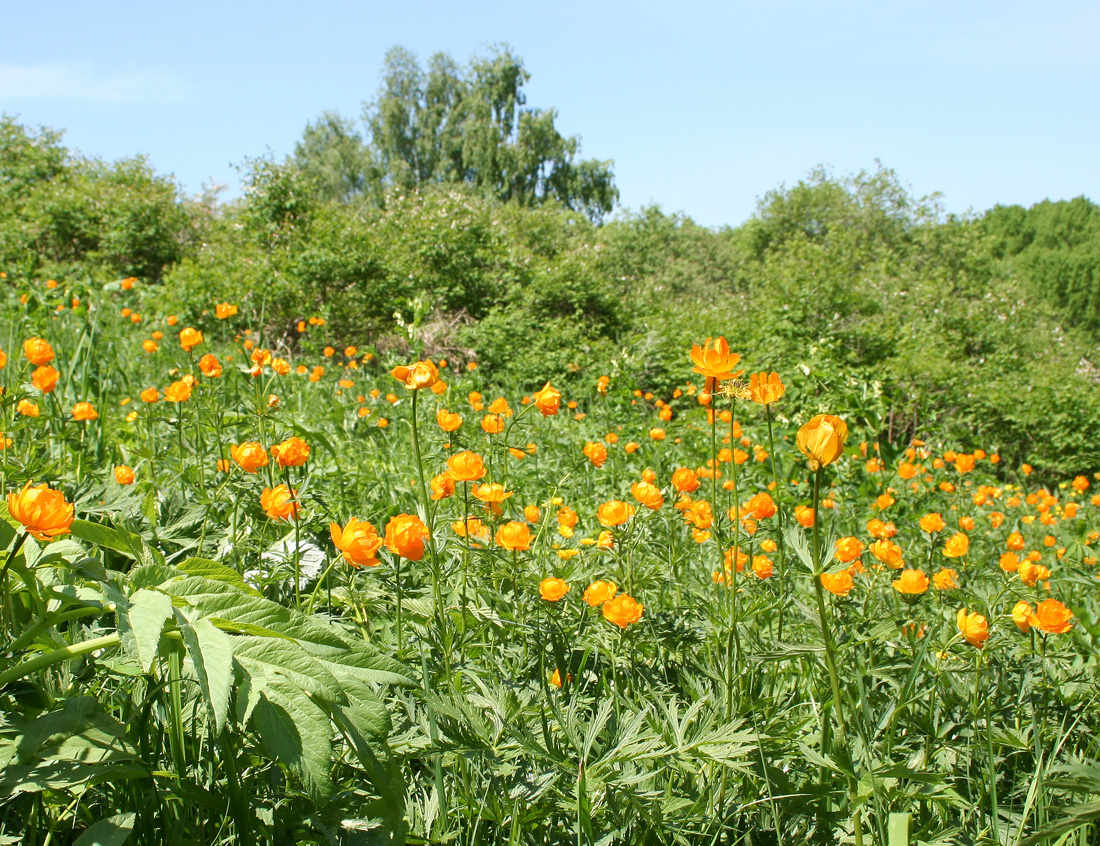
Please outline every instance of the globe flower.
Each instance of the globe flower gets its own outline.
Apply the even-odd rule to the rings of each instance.
[[[432,478],[429,484],[432,491],[431,499],[438,501],[452,496],[455,492],[455,482],[452,476],[447,473],[443,473],[437,475]]]
[[[139,396],[142,402],[149,404],[156,403],[160,398],[160,393],[154,386],[141,391]]]
[[[584,601],[592,607],[596,607],[606,602],[611,599],[616,595],[618,588],[617,584],[612,581],[598,580],[591,583],[585,591],[583,597]]]
[[[541,511],[536,505],[529,505],[524,507],[523,512],[525,520],[532,524],[537,524],[541,519]]]
[[[750,516],[756,520],[768,519],[777,513],[777,507],[771,495],[765,490],[754,495],[742,506],[740,515],[741,517]]]
[[[796,437],[796,444],[799,450],[811,460],[811,469],[815,469],[819,466],[826,466],[836,461],[842,454],[849,434],[846,423],[835,415],[818,414],[800,428]]]
[[[985,642],[989,636],[988,622],[985,617],[977,613],[968,613],[965,608],[959,608],[957,615],[957,625],[960,632],[966,641],[977,648],[983,648]]]
[[[1035,611],[1030,617],[1030,624],[1047,634],[1059,634],[1068,632],[1073,626],[1072,621],[1073,613],[1062,603],[1055,599],[1047,599],[1037,604]]]
[[[778,374],[774,372],[768,373],[762,372],[750,374],[749,390],[750,396],[754,402],[766,406],[776,402],[784,395],[785,387],[781,381]]]
[[[482,522],[480,518],[474,517],[468,517],[463,521],[454,521],[451,525],[453,531],[460,537],[475,537],[484,540],[489,537],[489,529]]]
[[[587,442],[583,449],[584,454],[595,467],[601,468],[608,458],[608,453],[607,449],[602,443],[596,442]]]
[[[330,523],[330,533],[334,546],[341,552],[344,559],[355,568],[378,566],[377,554],[382,545],[382,540],[371,523],[352,517],[345,527],[341,528],[336,522]]]
[[[504,431],[505,425],[503,417],[498,414],[488,414],[483,417],[480,424],[483,431],[489,434],[498,434]]]
[[[602,504],[598,507],[597,518],[601,525],[609,528],[624,524],[634,515],[634,507],[628,503],[614,500]]]
[[[281,484],[273,489],[265,488],[261,494],[260,505],[271,520],[284,520],[289,522],[297,519],[301,507],[295,500],[298,491],[289,488],[286,484]]]
[[[714,339],[708,337],[704,345],[693,344],[690,357],[694,365],[693,372],[701,374],[705,377],[705,389],[707,393],[714,393],[716,382],[737,378],[744,370],[734,370],[740,360],[740,355],[730,352],[728,343],[724,337]]]
[[[768,557],[764,555],[755,555],[752,560],[752,568],[754,573],[759,579],[764,580],[770,578],[774,572],[774,562]]]
[[[513,492],[507,491],[502,484],[495,483],[484,485],[474,485],[472,491],[473,495],[480,500],[486,503],[499,503],[513,495]]]
[[[56,387],[60,374],[56,369],[49,365],[44,365],[36,368],[32,374],[32,382],[33,386],[44,393],[51,393]]]
[[[936,512],[932,512],[923,516],[919,522],[920,528],[925,532],[929,534],[934,534],[943,531],[946,526],[945,522],[940,514]]]
[[[892,582],[893,587],[897,592],[905,595],[916,596],[924,593],[928,590],[929,584],[928,578],[922,571],[914,569],[905,569],[900,575],[900,577]]]
[[[603,603],[602,612],[605,619],[623,629],[641,619],[645,607],[627,594],[621,594]]]
[[[17,404],[16,408],[17,412],[23,416],[30,417],[38,417],[40,414],[40,409],[37,404],[27,399],[21,399]]]
[[[497,544],[505,549],[513,551],[529,550],[532,540],[529,526],[526,522],[518,521],[511,521],[501,526],[497,532],[495,540]]]
[[[7,354],[0,347],[0,369],[2,369],[6,366],[7,362]]]
[[[218,359],[212,354],[209,353],[202,356],[199,362],[200,371],[209,378],[219,378],[222,374],[222,366]]]
[[[120,485],[130,485],[134,483],[135,479],[135,473],[131,467],[124,465],[119,465],[114,468],[114,475],[116,482]]]
[[[310,447],[305,441],[295,435],[283,442],[272,446],[271,453],[280,467],[296,467],[304,465],[310,456]]]
[[[31,363],[37,367],[41,367],[48,364],[54,359],[55,355],[54,350],[50,343],[43,339],[35,336],[24,341],[23,348],[24,355]]]
[[[194,328],[189,327],[182,330],[179,334],[179,339],[180,345],[186,352],[190,352],[197,346],[202,344],[204,340],[202,333]]]
[[[562,397],[561,392],[552,387],[551,383],[548,381],[543,388],[532,395],[532,400],[540,412],[544,416],[552,416],[558,414],[559,409]]]
[[[903,564],[903,551],[901,547],[889,540],[884,538],[877,541],[871,544],[870,549],[871,553],[883,564],[894,569],[900,569]]]
[[[74,506],[66,501],[62,492],[50,489],[45,483],[32,487],[29,480],[20,492],[9,492],[7,499],[8,509],[11,517],[23,525],[28,534],[40,541],[50,541],[62,535],[70,533],[70,528],[74,518]]]
[[[1014,623],[1021,632],[1027,632],[1031,626],[1031,618],[1034,612],[1032,608],[1028,602],[1021,600],[1014,605],[1011,616]]]
[[[223,320],[235,316],[238,312],[238,306],[228,303],[220,303],[216,305],[215,313],[217,318]]]
[[[424,554],[426,541],[431,537],[428,528],[418,516],[406,514],[400,514],[390,519],[386,525],[384,542],[386,547],[394,554],[412,561],[420,561]]]
[[[933,575],[933,581],[937,590],[942,590],[955,589],[959,587],[957,579],[958,575],[957,571],[951,568],[942,568]]]
[[[471,451],[464,451],[447,458],[448,472],[455,481],[469,482],[479,480],[485,476],[486,470],[482,459],[478,454]]]
[[[840,597],[847,597],[849,593],[854,587],[854,582],[851,573],[847,570],[842,570],[836,573],[825,573],[821,574],[820,579],[822,586],[831,593]]]
[[[453,432],[461,427],[463,420],[461,416],[445,409],[439,409],[436,416],[437,422],[440,428],[445,432]]]
[[[671,481],[674,488],[681,493],[692,493],[700,487],[700,482],[695,472],[689,468],[682,467],[673,472]]]
[[[645,481],[634,483],[631,487],[631,492],[635,499],[641,504],[655,511],[660,509],[664,503],[664,499],[659,488],[655,485]]]
[[[540,584],[539,589],[541,598],[547,601],[556,602],[562,599],[569,592],[570,587],[563,579],[554,577],[544,579]]]
[[[254,473],[269,463],[268,454],[261,444],[257,442],[246,442],[240,445],[230,445],[230,454],[232,458],[245,472]]]
[[[969,546],[969,540],[968,536],[962,533],[955,533],[945,544],[942,553],[945,557],[954,558],[962,557],[967,553]]]
[[[1018,573],[1022,583],[1029,587],[1034,587],[1039,581],[1043,581],[1050,578],[1051,572],[1049,568],[1034,561],[1026,560],[1019,564]]]
[[[805,528],[811,528],[814,524],[815,516],[814,509],[809,506],[801,505],[795,507],[794,514],[796,521]]]
[[[146,339],[142,344],[142,348],[146,353],[151,354],[156,353],[159,349],[159,344],[153,339]]]
[[[397,366],[390,371],[391,376],[403,384],[410,390],[419,390],[425,388],[431,388],[439,379],[439,373],[435,364],[429,360],[419,360],[408,366]]]
[[[192,385],[190,381],[186,380],[180,380],[172,383],[164,389],[164,399],[169,402],[178,403],[186,401],[191,397],[192,391]]]
[[[845,537],[837,540],[834,554],[837,560],[843,563],[849,563],[860,557],[865,547],[862,541],[855,537]]]
[[[98,413],[90,402],[80,402],[75,404],[71,411],[71,416],[74,421],[82,422],[85,421],[95,421],[98,417]]]

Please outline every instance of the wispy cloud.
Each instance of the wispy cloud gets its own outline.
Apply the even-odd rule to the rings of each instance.
[[[13,99],[66,99],[122,103],[129,102],[172,101],[180,99],[186,90],[186,84],[176,76],[156,73],[106,73],[90,64],[59,64],[25,65],[0,64],[0,100]]]

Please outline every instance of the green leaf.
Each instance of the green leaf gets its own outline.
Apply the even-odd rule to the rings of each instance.
[[[306,791],[315,802],[321,802],[330,795],[332,788],[330,776],[332,729],[330,717],[300,690],[273,680],[268,685],[253,711],[253,723],[267,751],[298,777]]]
[[[141,588],[128,598],[111,589],[107,595],[115,594],[118,628],[124,650],[129,656],[133,657],[146,672],[150,672],[157,655],[164,624],[172,615],[172,603],[169,595]]]
[[[222,631],[209,620],[205,618],[189,620],[183,611],[177,610],[176,614],[188,653],[191,659],[198,682],[215,728],[215,734],[220,734],[225,724],[233,678],[233,639]]]
[[[188,559],[181,564],[176,565],[179,570],[191,576],[204,578],[232,585],[242,592],[255,596],[262,596],[259,592],[245,582],[238,572],[216,561],[208,559],[194,557]]]
[[[280,676],[290,683],[324,699],[335,702],[346,702],[342,687],[316,657],[308,653],[293,641],[275,638],[240,636],[234,644],[234,657],[249,673],[254,674],[257,670],[268,677]]]
[[[110,527],[78,519],[71,524],[71,533],[75,537],[88,542],[120,553],[136,560],[138,556],[134,555],[134,543],[140,544],[140,538]]]
[[[136,813],[130,812],[116,815],[93,824],[74,842],[73,846],[121,846],[129,837],[132,831],[136,817]]]

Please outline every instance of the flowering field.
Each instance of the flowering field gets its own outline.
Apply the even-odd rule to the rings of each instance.
[[[900,443],[859,427],[859,408],[835,408],[823,392],[816,417],[786,418],[784,374],[752,372],[752,353],[723,338],[684,339],[681,388],[663,398],[608,377],[564,393],[549,383],[500,392],[476,361],[384,360],[375,350],[329,347],[324,320],[306,317],[281,335],[248,330],[236,305],[210,303],[205,325],[188,326],[157,310],[157,291],[132,280],[81,286],[4,280],[0,334],[0,455],[3,655],[0,659],[0,843],[884,844],[1096,843],[1098,817],[1097,556],[1100,498],[1095,477],[1033,482],[1029,466],[1005,466],[994,444]]]

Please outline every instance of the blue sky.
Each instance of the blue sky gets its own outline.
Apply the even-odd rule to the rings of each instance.
[[[766,191],[797,181],[821,163],[839,174],[874,168],[878,158],[918,195],[941,191],[947,211],[959,212],[1085,195],[1100,202],[1100,4],[1093,2],[844,2],[691,2],[430,2],[185,2],[61,2],[5,3],[0,45],[0,110],[31,124],[64,129],[69,146],[110,159],[141,153],[193,193],[209,180],[238,188],[233,164],[269,151],[279,157],[291,152],[306,123],[328,108],[355,117],[377,89],[383,56],[396,43],[424,58],[441,50],[462,62],[500,41],[510,44],[529,70],[528,106],[557,108],[562,132],[582,136],[582,156],[613,159],[623,206],[634,210],[651,202],[710,226],[743,222]]]

